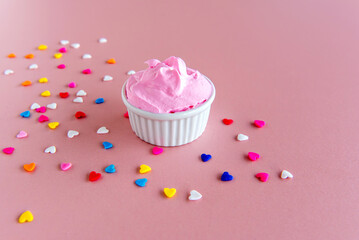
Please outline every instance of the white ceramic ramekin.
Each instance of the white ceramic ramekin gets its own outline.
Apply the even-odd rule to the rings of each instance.
[[[205,103],[193,109],[181,112],[171,113],[153,113],[142,110],[132,105],[127,101],[126,92],[126,88],[127,80],[122,87],[122,99],[128,111],[131,128],[139,138],[151,144],[161,146],[178,146],[189,143],[201,136],[205,129],[209,117],[211,105],[215,97],[215,88],[212,82],[207,78],[212,86],[212,95]]]

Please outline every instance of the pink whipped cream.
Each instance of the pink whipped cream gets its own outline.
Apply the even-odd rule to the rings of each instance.
[[[138,72],[133,75],[128,79],[126,87],[126,95],[129,103],[143,110],[155,113],[171,113],[188,110],[197,107],[209,99],[212,93],[212,86],[208,80],[199,72],[195,70],[186,67],[185,63],[181,58],[172,56],[162,62],[156,59],[152,59],[144,62],[148,64],[148,68]]]

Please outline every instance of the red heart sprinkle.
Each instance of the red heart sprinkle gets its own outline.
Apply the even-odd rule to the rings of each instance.
[[[61,98],[67,98],[69,95],[69,93],[67,92],[60,92],[59,95]]]
[[[92,73],[91,69],[86,69],[81,72],[84,74],[91,74]]]
[[[265,122],[261,120],[255,120],[254,123],[255,126],[259,128],[261,128],[265,126]]]
[[[254,176],[257,178],[259,178],[257,179],[263,182],[266,182],[268,180],[269,176],[269,174],[267,173],[261,172],[263,173],[259,173]]]
[[[234,122],[233,121],[232,119],[226,119],[226,118],[221,121],[226,125],[230,125]]]
[[[34,109],[37,111],[35,112],[45,113],[46,112],[46,108],[47,107],[43,106],[39,108]]]
[[[93,172],[90,172],[89,177],[89,181],[93,182],[99,180],[101,177],[101,173],[96,173],[95,171],[91,171]]]
[[[123,116],[126,118],[129,118],[129,115],[127,111]]]
[[[43,122],[49,121],[49,118],[46,116],[45,115],[41,115],[38,119],[38,120],[41,124]]]
[[[79,111],[77,112],[76,112],[75,116],[77,119],[86,118],[87,115],[83,112]]]

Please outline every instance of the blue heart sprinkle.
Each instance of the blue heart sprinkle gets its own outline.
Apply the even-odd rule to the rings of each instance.
[[[137,179],[135,182],[135,184],[139,186],[140,187],[144,187],[146,184],[148,180],[145,178],[141,178],[143,179]]]
[[[221,181],[229,181],[233,180],[233,176],[228,173],[229,172],[224,172],[221,177]]]
[[[110,173],[115,173],[116,172],[115,165],[112,164],[110,165],[105,168],[105,172]]]
[[[24,117],[25,118],[29,118],[30,116],[30,111],[25,111],[21,113],[20,116]]]
[[[201,157],[202,161],[205,162],[209,161],[212,157],[209,153],[208,155],[206,154],[202,154]]]
[[[109,149],[113,147],[112,143],[108,142],[104,142],[102,143],[105,149]]]
[[[98,104],[104,103],[104,98],[99,98],[95,100],[95,103]]]

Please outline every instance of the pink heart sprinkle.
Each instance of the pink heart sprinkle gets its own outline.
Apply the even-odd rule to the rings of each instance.
[[[261,120],[255,120],[254,123],[255,126],[259,128],[261,128],[265,126],[265,122]]]
[[[72,164],[70,163],[62,163],[61,162],[60,167],[62,171],[66,171],[70,169],[72,166]]]
[[[91,69],[86,69],[81,72],[84,74],[91,74],[92,73]]]
[[[59,69],[65,69],[66,67],[66,65],[65,64],[61,64],[56,67]]]
[[[75,88],[76,87],[76,83],[74,82],[72,82],[68,84],[68,87],[71,88]]]
[[[269,174],[267,173],[259,173],[254,176],[257,177],[260,181],[265,182],[268,180],[269,176]]]
[[[64,47],[63,47],[59,49],[59,52],[62,53],[66,53],[67,51],[68,50]]]
[[[162,153],[163,152],[163,148],[158,147],[154,147],[152,150],[152,152],[154,155],[158,155]]]
[[[16,138],[21,139],[27,137],[27,133],[24,131],[20,131],[16,136]]]
[[[43,115],[41,115],[38,120],[40,123],[47,121],[49,121],[49,118],[47,116]]]
[[[260,157],[261,156],[257,153],[253,152],[249,152],[248,154],[248,158],[252,161],[255,161],[259,159]]]
[[[9,148],[4,148],[3,151],[5,154],[12,154],[15,149],[12,147],[7,147]]]
[[[46,112],[46,108],[47,107],[43,106],[39,108],[34,109],[37,111],[35,112],[45,113]]]

